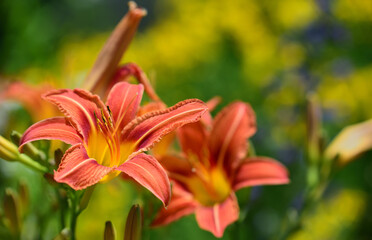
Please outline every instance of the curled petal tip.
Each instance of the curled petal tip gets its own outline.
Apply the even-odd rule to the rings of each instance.
[[[213,111],[216,107],[217,105],[221,103],[222,99],[222,97],[218,96],[216,96],[212,98],[208,101],[206,103],[207,106],[209,111]]]
[[[143,17],[147,15],[147,10],[143,8],[138,7],[138,6],[135,1],[130,1],[128,2],[129,8],[129,9],[132,13],[136,13],[135,14],[140,16]]]
[[[132,1],[129,1],[128,3],[130,11],[131,10],[132,10],[136,8],[137,8],[137,6],[136,2]]]

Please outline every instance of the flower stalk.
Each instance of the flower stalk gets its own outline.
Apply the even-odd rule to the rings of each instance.
[[[88,188],[82,192],[80,191],[73,191],[71,188],[68,194],[68,200],[70,211],[70,232],[71,240],[75,240],[76,238],[76,230],[77,220],[80,214],[85,210],[89,203],[89,201],[91,197],[94,190],[94,186],[89,188]]]
[[[16,145],[4,138],[4,137],[0,136],[0,157],[5,160],[7,161],[14,162],[19,162],[33,169],[42,173],[46,173],[48,171],[47,168],[38,163],[28,156],[29,155],[19,153],[18,148]]]
[[[303,225],[306,216],[318,203],[321,199],[329,183],[329,181],[335,169],[334,164],[336,159],[327,157],[323,145],[323,137],[321,131],[321,112],[319,102],[315,95],[311,95],[308,99],[307,108],[307,135],[308,139],[306,153],[307,166],[306,177],[306,187],[304,192],[303,203],[302,207],[298,210],[294,209],[289,209],[287,213],[287,218],[283,223],[281,232],[276,239],[287,239],[301,229]]]

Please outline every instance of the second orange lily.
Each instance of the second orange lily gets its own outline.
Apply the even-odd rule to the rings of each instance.
[[[237,220],[239,215],[239,209],[236,197],[234,192],[244,187],[271,184],[285,184],[289,182],[288,174],[286,168],[278,162],[267,157],[246,157],[248,150],[247,139],[255,133],[256,129],[255,114],[248,104],[241,102],[235,102],[224,109],[218,114],[213,123],[211,116],[207,114],[203,115],[202,121],[186,125],[178,130],[178,134],[183,154],[179,156],[163,156],[161,162],[168,172],[170,179],[174,182],[172,199],[167,209],[162,209],[153,223],[154,226],[167,224],[176,220],[183,216],[195,213],[197,222],[202,229],[212,232],[217,237],[222,237],[225,229],[228,225]]]

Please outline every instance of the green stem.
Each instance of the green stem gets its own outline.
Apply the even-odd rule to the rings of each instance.
[[[65,202],[61,195],[59,191],[60,190],[56,188],[54,189],[55,191],[56,197],[57,197],[60,208],[60,224],[61,232],[65,227],[65,211],[66,207]]]
[[[75,213],[73,213],[73,216],[71,220],[70,230],[71,232],[71,240],[76,240],[76,235],[75,237],[76,231],[76,224],[78,215]]]
[[[49,172],[48,171],[48,169],[32,159],[28,156],[24,154],[19,154],[18,159],[18,161],[34,169],[43,173]]]
[[[74,198],[75,199],[71,199],[72,201],[71,211],[70,228],[71,240],[76,240],[76,235],[75,237],[76,232],[76,228],[77,218],[79,214],[78,215],[77,206],[77,199],[75,195]]]
[[[328,185],[328,178],[324,178],[319,182],[312,188],[308,188],[305,193],[305,199],[304,204],[302,208],[296,212],[295,219],[292,219],[292,221],[287,218],[284,227],[286,228],[284,232],[280,234],[278,239],[286,239],[300,230],[304,222],[305,217],[317,204],[320,200],[324,192]]]
[[[76,229],[77,219],[81,213],[85,210],[88,205],[90,199],[94,190],[95,186],[91,186],[82,192],[72,191],[70,192],[69,197],[71,210],[70,221],[70,230],[71,240],[75,240],[76,238],[75,233],[76,235]]]
[[[239,237],[240,234],[239,229],[240,222],[238,221],[235,222],[235,224],[234,222],[230,228],[230,230],[229,235],[230,239],[239,239],[240,235]]]

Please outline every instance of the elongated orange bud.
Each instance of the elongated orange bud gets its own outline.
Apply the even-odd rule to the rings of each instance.
[[[119,63],[124,53],[128,47],[131,41],[134,36],[139,24],[140,20],[147,14],[146,10],[137,7],[136,3],[131,1],[129,4],[129,11],[122,19],[116,27],[107,41],[103,47],[91,71],[88,75],[83,84],[83,88],[89,90],[93,92],[99,92],[103,94],[108,83],[115,73]]]

